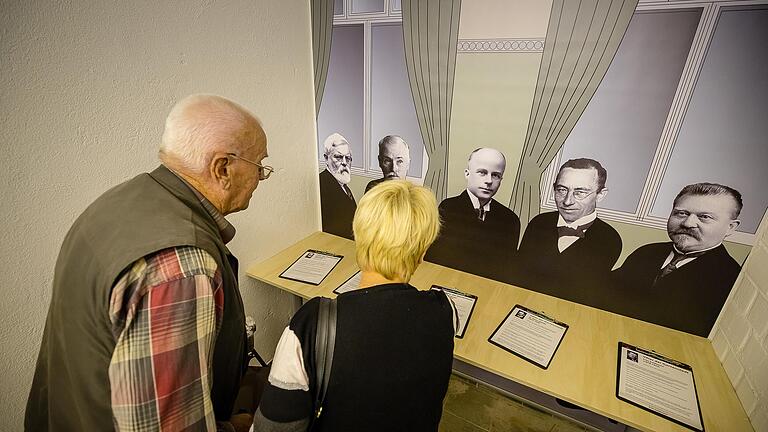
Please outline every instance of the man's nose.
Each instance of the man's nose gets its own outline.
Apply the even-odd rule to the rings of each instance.
[[[573,191],[568,191],[566,194],[566,195],[563,202],[566,205],[571,205],[575,202],[574,198]]]
[[[698,218],[693,214],[689,214],[682,222],[683,226],[692,228],[697,226],[698,222]]]

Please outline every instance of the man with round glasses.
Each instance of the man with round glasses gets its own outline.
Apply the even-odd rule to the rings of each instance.
[[[77,219],[65,238],[56,263],[51,302],[25,415],[25,430],[71,431],[132,430],[247,430],[251,422],[250,414],[231,416],[247,363],[244,307],[238,286],[238,262],[225,245],[235,236],[235,229],[223,216],[246,209],[258,184],[269,177],[273,169],[261,163],[267,156],[267,138],[258,118],[236,103],[215,95],[192,95],[176,103],[167,117],[159,151],[160,166],[112,188],[94,201]]]
[[[352,222],[357,205],[351,190],[348,185],[351,180],[352,154],[348,141],[339,133],[333,133],[324,140],[324,159],[327,167],[319,174],[322,226],[323,231],[353,240]]]
[[[521,258],[511,282],[542,292],[585,304],[595,304],[597,295],[607,283],[609,273],[622,251],[622,241],[617,231],[597,217],[596,206],[607,194],[606,182],[607,172],[599,162],[588,158],[567,160],[560,168],[554,186],[554,196],[558,211],[540,214],[532,219],[526,229],[519,250]]]

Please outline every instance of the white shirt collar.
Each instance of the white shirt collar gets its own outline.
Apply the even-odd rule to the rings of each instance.
[[[594,211],[590,214],[582,217],[571,223],[566,222],[563,218],[562,215],[558,215],[558,219],[557,226],[559,227],[564,226],[572,228],[576,228],[583,225],[593,222],[597,216],[596,211]]]
[[[676,253],[683,255],[687,255],[695,253],[705,252],[711,250],[712,250],[718,247],[723,243],[721,242],[716,245],[709,248],[704,249],[695,251],[683,252],[681,251],[672,243],[673,248]]]
[[[475,210],[479,209],[480,207],[479,199],[471,192],[467,189],[467,194],[468,194],[473,206]],[[489,200],[483,207],[484,212],[489,212],[490,210],[491,199],[489,199]]]

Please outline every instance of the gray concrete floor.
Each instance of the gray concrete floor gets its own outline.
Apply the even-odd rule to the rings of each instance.
[[[504,395],[492,388],[458,376],[454,374],[451,378],[447,394],[444,403],[444,407],[439,432],[583,432],[588,429],[581,425],[537,409],[533,406],[519,402]]]

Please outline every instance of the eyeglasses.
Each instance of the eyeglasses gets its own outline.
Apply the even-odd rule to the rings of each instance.
[[[273,167],[265,165],[261,165],[261,164],[242,157],[237,155],[233,153],[228,153],[228,156],[231,156],[232,158],[241,160],[254,165],[259,168],[259,180],[267,180],[271,176],[274,171]]]
[[[592,194],[597,191],[577,190],[572,190],[573,198],[580,201],[585,199]],[[555,186],[554,191],[555,196],[559,198],[563,198],[567,196],[570,190],[568,188],[560,186]]]

